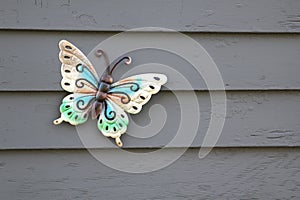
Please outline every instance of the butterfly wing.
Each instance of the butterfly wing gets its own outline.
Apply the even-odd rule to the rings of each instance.
[[[141,110],[143,105],[147,103],[150,99],[152,95],[158,93],[161,88],[161,86],[167,82],[167,77],[162,74],[151,73],[146,74],[142,74],[129,77],[112,84],[110,89],[108,93],[108,99],[114,102],[127,112],[133,114],[138,114]]]
[[[59,54],[59,58],[62,64],[61,67],[61,73],[63,78],[61,82],[61,85],[63,89],[69,92],[84,93],[96,93],[98,88],[99,78],[93,66],[87,58],[79,49],[69,42],[65,40],[59,42],[60,53]]]
[[[69,122],[70,124],[75,125],[80,124],[86,122],[90,110],[92,105],[95,100],[95,96],[97,91],[99,82],[98,83],[99,78],[93,66],[87,58],[79,49],[69,42],[65,40],[59,42],[60,53],[59,54],[59,58],[62,64],[61,67],[61,73],[63,78],[61,82],[62,88],[67,91],[73,93],[69,95],[64,98],[60,107],[61,117],[55,120],[54,119],[54,124],[59,124],[63,121]]]
[[[104,136],[109,137],[115,138],[117,145],[121,147],[122,145],[120,138],[121,135],[126,132],[129,121],[127,114],[125,113],[123,109],[110,99],[108,99],[104,101],[104,106],[101,113],[97,124],[98,128],[102,133]]]
[[[61,117],[55,120],[54,119],[54,124],[59,124],[63,121],[69,122],[70,124],[75,125],[81,124],[86,122],[88,118],[89,112],[92,105],[92,103],[95,99],[95,95],[79,94],[68,94],[63,100],[61,105],[60,106]]]

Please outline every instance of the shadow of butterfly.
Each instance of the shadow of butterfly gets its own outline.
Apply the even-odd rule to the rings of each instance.
[[[131,63],[131,57],[122,57],[114,66],[110,67],[106,54],[101,50],[97,51],[98,56],[103,56],[107,64],[105,72],[100,78],[88,58],[75,46],[66,40],[61,40],[59,44],[60,51],[59,58],[62,64],[61,67],[62,80],[61,85],[64,90],[71,93],[64,98],[60,107],[61,117],[52,122],[56,125],[64,121],[74,125],[85,123],[90,115],[94,119],[98,119],[97,126],[104,136],[114,138],[118,146],[122,147],[121,135],[126,132],[129,121],[128,117],[126,113],[135,114],[139,113],[144,105],[149,101],[152,95],[158,93],[162,85],[167,82],[167,77],[162,74],[151,73],[135,75],[113,83],[112,72],[123,60],[127,65]]]

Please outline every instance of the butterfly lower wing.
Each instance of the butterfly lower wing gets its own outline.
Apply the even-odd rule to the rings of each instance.
[[[115,103],[109,99],[108,98],[105,102],[104,100],[104,106],[101,113],[97,124],[98,128],[102,133],[104,136],[109,137],[115,138],[117,145],[121,147],[122,145],[120,138],[121,135],[126,132],[128,123],[129,123],[129,120],[127,115],[122,108]]]
[[[89,112],[95,99],[95,96],[91,95],[81,94],[68,94],[63,100],[61,105],[60,106],[61,117],[55,120],[54,121],[53,123],[57,125],[58,124],[59,124],[63,121],[69,122],[70,124],[75,125],[81,124],[86,122],[88,118],[89,114]]]
[[[97,93],[98,82],[99,78],[92,64],[82,52],[75,46],[69,42],[65,40],[61,40],[59,43],[60,52],[59,54],[59,58],[62,64],[61,67],[61,73],[63,78],[61,82],[61,85],[63,89],[69,92],[86,93]]]
[[[167,82],[167,77],[162,74],[150,73],[146,74],[142,74],[129,77],[112,84],[108,94],[108,98],[117,104],[123,109],[127,112],[132,114],[136,114],[140,112],[142,108],[142,106],[148,102],[153,94],[159,93],[161,86]]]

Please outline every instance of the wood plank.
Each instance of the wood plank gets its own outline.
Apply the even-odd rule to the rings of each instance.
[[[82,148],[86,147],[99,148],[115,148],[114,141],[106,139],[96,128],[96,121],[91,120],[77,129],[66,123],[56,126],[51,122],[59,116],[58,108],[61,100],[66,93],[60,92],[0,92],[0,108],[1,112],[0,129],[1,134],[0,149],[33,149],[56,148]],[[292,146],[300,146],[300,126],[299,122],[300,112],[300,91],[262,91],[258,92],[242,91],[229,91],[227,95],[227,113],[224,128],[217,143],[216,147],[249,147]],[[187,146],[186,139],[192,137],[196,134],[191,147],[198,147],[202,145],[203,139],[206,134],[211,118],[211,104],[208,92],[197,92],[195,101],[199,101],[200,113],[199,128],[196,133],[192,126],[194,118],[186,118],[181,121],[181,114],[192,116],[198,106],[191,104],[194,92],[170,92],[164,91],[153,96],[150,102],[144,106],[143,111],[137,115],[130,115],[130,121],[127,132],[122,138],[125,148],[144,148],[161,147],[167,144],[174,147]],[[178,132],[180,122],[185,124],[184,132]],[[182,139],[172,144],[169,142],[176,136]],[[84,146],[80,138],[84,139],[89,144]]]
[[[195,32],[300,32],[300,19],[299,14],[300,2],[297,0],[246,0],[242,1],[228,0],[224,1],[198,0],[172,0],[166,1],[128,0],[124,1],[118,0],[108,0],[104,1],[90,0],[84,2],[77,0],[38,0],[30,1],[6,0],[0,2],[0,29],[7,29],[55,30],[88,31],[122,31],[134,28],[145,27],[161,27],[173,29],[178,31]]]
[[[112,199],[229,199],[298,199],[300,195],[299,189],[300,184],[299,161],[300,148],[215,148],[206,158],[199,160],[197,156],[198,149],[190,149],[183,156],[170,166],[157,171],[145,174],[133,174],[117,171],[100,163],[84,150],[60,150],[28,151],[0,151],[1,164],[0,199],[29,199],[33,200],[48,199],[55,199],[59,200],[72,199]],[[103,150],[103,154],[117,153],[116,150]],[[168,160],[168,153],[159,155],[163,159]],[[129,161],[124,157],[120,157],[119,163]],[[131,150],[135,153],[144,153],[146,150]],[[140,168],[146,167],[147,162],[141,162]],[[178,151],[171,148],[169,153]],[[156,159],[151,162],[157,163]]]
[[[188,34],[205,48],[214,60],[218,67],[224,81],[226,90],[258,90],[281,89],[300,89],[299,75],[300,73],[300,62],[299,58],[300,46],[300,35],[291,34]],[[18,91],[22,90],[47,91],[61,91],[60,82],[61,78],[60,71],[60,64],[58,60],[58,49],[57,44],[59,40],[64,39],[70,40],[81,48],[83,52],[88,53],[100,42],[115,34],[116,33],[91,32],[87,33],[79,32],[42,32],[20,31],[0,31],[0,42],[5,48],[0,49],[0,91]],[[144,51],[131,52],[133,59],[132,67],[142,64],[155,62],[170,66],[188,79],[194,90],[207,90],[207,87],[203,79],[195,70],[191,65],[181,58],[173,54],[157,50],[142,50]],[[172,90],[189,90],[183,83],[182,79],[178,78],[178,75],[171,71],[166,70],[165,72],[170,79],[166,86]],[[157,37],[158,41],[162,41],[165,37],[172,38],[170,33],[136,33],[135,37]],[[129,71],[129,68],[121,67],[114,72],[117,80],[124,73]],[[136,67],[132,73],[136,73],[145,69]]]

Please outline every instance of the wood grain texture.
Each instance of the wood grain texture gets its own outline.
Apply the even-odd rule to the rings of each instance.
[[[194,199],[286,199],[295,200],[300,198],[299,186],[300,188],[299,148],[215,148],[206,158],[198,160],[198,149],[188,150],[180,159],[168,167],[157,171],[145,174],[131,174],[117,171],[103,165],[84,150],[60,150],[28,151],[0,151],[0,170],[1,174],[0,185],[0,198],[13,200],[22,199],[38,200],[51,198],[59,200],[80,199]],[[103,153],[111,153],[115,150],[104,150]],[[131,150],[136,153],[141,153],[145,150]],[[173,153],[177,149],[170,149]]]
[[[0,92],[0,106],[1,114],[0,126],[1,128],[0,149],[17,149],[72,148],[84,148],[79,137],[78,133],[89,141],[89,147],[107,148],[114,147],[114,142],[107,139],[101,134],[96,127],[96,121],[92,120],[83,125],[80,125],[81,129],[76,129],[72,126],[66,123],[56,126],[51,122],[58,117],[59,113],[58,109],[62,99],[66,93],[60,92]],[[227,114],[224,128],[217,144],[218,147],[233,147],[294,146],[300,146],[300,136],[299,132],[300,128],[299,120],[300,114],[300,91],[267,91],[263,92],[235,91],[227,92]],[[137,115],[130,115],[131,117],[127,132],[122,138],[125,148],[146,148],[166,146],[178,132],[181,113],[190,113],[195,112],[195,106],[190,104],[190,99],[194,98],[192,92],[179,92],[175,93],[164,91],[153,96],[150,102],[144,106],[142,112]],[[211,106],[208,92],[197,92],[196,96],[199,103],[200,113],[199,129],[191,146],[196,147],[201,146],[211,118]],[[195,131],[190,128],[185,128],[183,140],[172,145],[177,147],[186,146],[182,143],[188,136],[192,136]],[[191,121],[196,119],[186,119]],[[165,124],[163,119],[166,119]]]
[[[299,75],[300,73],[300,35],[293,34],[202,34],[188,34],[205,48],[217,64],[227,90],[257,90],[280,89],[300,89]],[[31,90],[44,91],[61,91],[60,82],[61,78],[60,71],[60,64],[58,58],[58,41],[62,39],[67,39],[75,44],[87,54],[100,42],[116,33],[108,33],[82,32],[78,33],[72,32],[42,32],[20,31],[0,31],[0,43],[6,48],[1,48],[0,53],[0,91],[7,91]],[[181,58],[170,53],[156,50],[144,50],[137,52],[132,52],[133,62],[131,66],[136,66],[141,64],[154,62],[164,64],[170,66],[187,78],[195,90],[208,90],[204,81],[190,64]],[[178,78],[171,71],[165,72],[169,78],[167,85],[171,90],[188,90]],[[116,80],[124,73],[131,69],[124,67],[120,67],[114,72]],[[165,37],[170,35],[170,33],[157,33],[158,41]],[[140,33],[136,34],[146,38],[151,34],[151,38],[154,33]],[[135,74],[137,69],[134,69]]]
[[[77,0],[35,0],[31,1],[5,0],[0,2],[0,29],[26,29],[39,30],[104,31],[122,31],[134,28],[145,27],[161,27],[173,29],[178,31],[195,32],[300,32],[300,21],[299,12],[300,4],[298,0],[228,0],[222,1],[200,0],[178,0],[166,1],[128,0],[124,1],[118,0],[108,0],[104,1],[90,0],[84,2]]]

